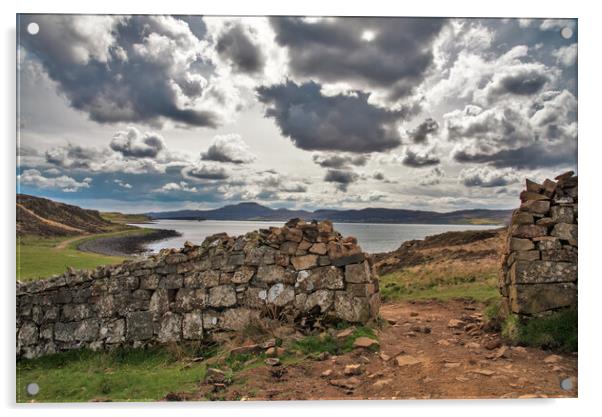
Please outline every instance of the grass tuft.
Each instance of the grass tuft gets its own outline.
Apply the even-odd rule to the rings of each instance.
[[[512,314],[508,316],[502,325],[502,336],[511,341],[518,344],[563,352],[574,352],[578,350],[578,315],[576,307],[552,313],[546,316],[521,320],[517,315]]]

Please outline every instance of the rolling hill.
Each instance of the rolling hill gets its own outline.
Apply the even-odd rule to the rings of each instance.
[[[103,232],[109,230],[114,225],[110,221],[103,219],[98,211],[85,209],[75,206],[57,202],[48,199],[22,194],[16,194],[16,227],[17,235],[64,236]]]

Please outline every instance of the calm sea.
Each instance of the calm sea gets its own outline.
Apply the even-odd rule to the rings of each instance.
[[[385,252],[397,249],[405,240],[422,239],[427,236],[451,231],[472,230],[496,228],[501,226],[441,225],[407,224],[380,224],[358,223],[334,223],[335,229],[345,236],[355,236],[363,250],[370,253]],[[224,232],[231,236],[236,236],[262,228],[268,228],[272,226],[282,226],[284,222],[240,221],[215,221],[211,220],[205,221],[183,220],[158,220],[150,224],[141,224],[136,226],[160,229],[171,229],[180,232],[182,236],[148,244],[148,250],[157,251],[164,248],[182,247],[185,241],[190,241],[199,245],[209,235]]]

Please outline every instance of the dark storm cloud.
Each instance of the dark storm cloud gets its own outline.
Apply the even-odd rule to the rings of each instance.
[[[337,184],[337,188],[342,191],[347,191],[349,184],[355,182],[359,179],[358,175],[351,171],[343,170],[332,169],[328,170],[325,176],[324,181],[328,182],[332,182]]]
[[[338,169],[350,166],[363,166],[368,162],[369,157],[365,155],[360,155],[356,156],[350,155],[330,154],[322,155],[318,154],[314,154],[312,158],[313,158],[314,163],[324,168],[334,168]]]
[[[432,44],[447,20],[439,18],[327,18],[312,22],[296,17],[273,17],[270,21],[276,33],[276,40],[279,44],[288,47],[291,71],[298,76],[316,78],[323,82],[337,82],[342,81],[355,82],[365,86],[387,89],[390,98],[395,99],[409,95],[424,78],[433,60]]]
[[[319,83],[310,82],[300,85],[288,81],[287,83],[268,87],[264,86],[257,88],[258,97],[261,102],[267,105],[266,116],[274,118],[283,135],[290,137],[297,147],[306,150],[339,151],[361,153],[384,151],[397,147],[401,141],[396,123],[408,115],[409,111],[405,109],[394,111],[374,106],[368,103],[369,94],[358,91],[353,95],[345,95],[325,96],[321,94]]]
[[[437,165],[440,163],[440,159],[435,155],[430,152],[420,152],[414,151],[410,149],[406,149],[405,155],[402,161],[405,166],[417,168]]]
[[[415,128],[407,132],[408,136],[412,142],[417,143],[422,143],[426,142],[428,135],[436,132],[439,128],[439,124],[435,120],[431,118],[427,118]]]
[[[533,95],[541,91],[546,84],[552,80],[546,67],[542,65],[534,64],[526,64],[523,66],[517,66],[506,72],[494,75],[492,82],[485,88],[487,96],[489,102],[495,102],[501,95],[510,94],[521,96],[528,96]]]
[[[485,163],[499,168],[506,167],[510,167],[518,169],[532,169],[548,167],[552,167],[569,164],[576,164],[576,155],[577,149],[576,142],[572,144],[551,145],[543,145],[538,143],[514,149],[505,149],[491,154],[483,153],[477,153],[471,154],[464,151],[460,151],[454,154],[454,160],[461,163]]]
[[[235,70],[239,72],[252,74],[262,71],[265,64],[265,57],[259,47],[252,42],[242,25],[234,23],[231,27],[221,34],[217,40],[216,49],[221,56],[229,61]]]
[[[115,134],[110,144],[111,149],[122,154],[126,158],[130,157],[135,158],[156,158],[159,153],[166,148],[162,137],[155,133],[148,132],[143,134],[138,130],[134,128],[130,128],[126,131],[120,131]]]
[[[102,162],[107,156],[106,152],[99,151],[98,149],[91,147],[86,147],[78,145],[69,144],[62,147],[55,147],[50,149],[45,152],[45,161],[51,164],[62,168],[75,169],[91,169],[94,165]]]
[[[195,37],[184,21],[162,16],[80,16],[58,15],[23,15],[20,19],[20,35],[21,45],[40,61],[49,77],[57,83],[57,88],[68,100],[71,107],[84,112],[93,120],[102,123],[133,122],[160,124],[165,120],[196,126],[216,127],[218,116],[215,112],[183,107],[179,104],[185,96],[188,101],[200,97],[205,88],[206,81],[198,68],[201,61],[199,39]],[[36,21],[40,26],[40,35],[32,36],[25,31],[29,21]]]

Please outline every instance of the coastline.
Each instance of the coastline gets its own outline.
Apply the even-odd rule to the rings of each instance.
[[[146,244],[171,238],[180,236],[181,234],[175,230],[159,229],[142,229],[153,231],[136,234],[129,234],[121,236],[102,237],[85,241],[77,245],[78,250],[84,252],[88,252],[111,256],[129,257],[139,255],[147,252]]]

